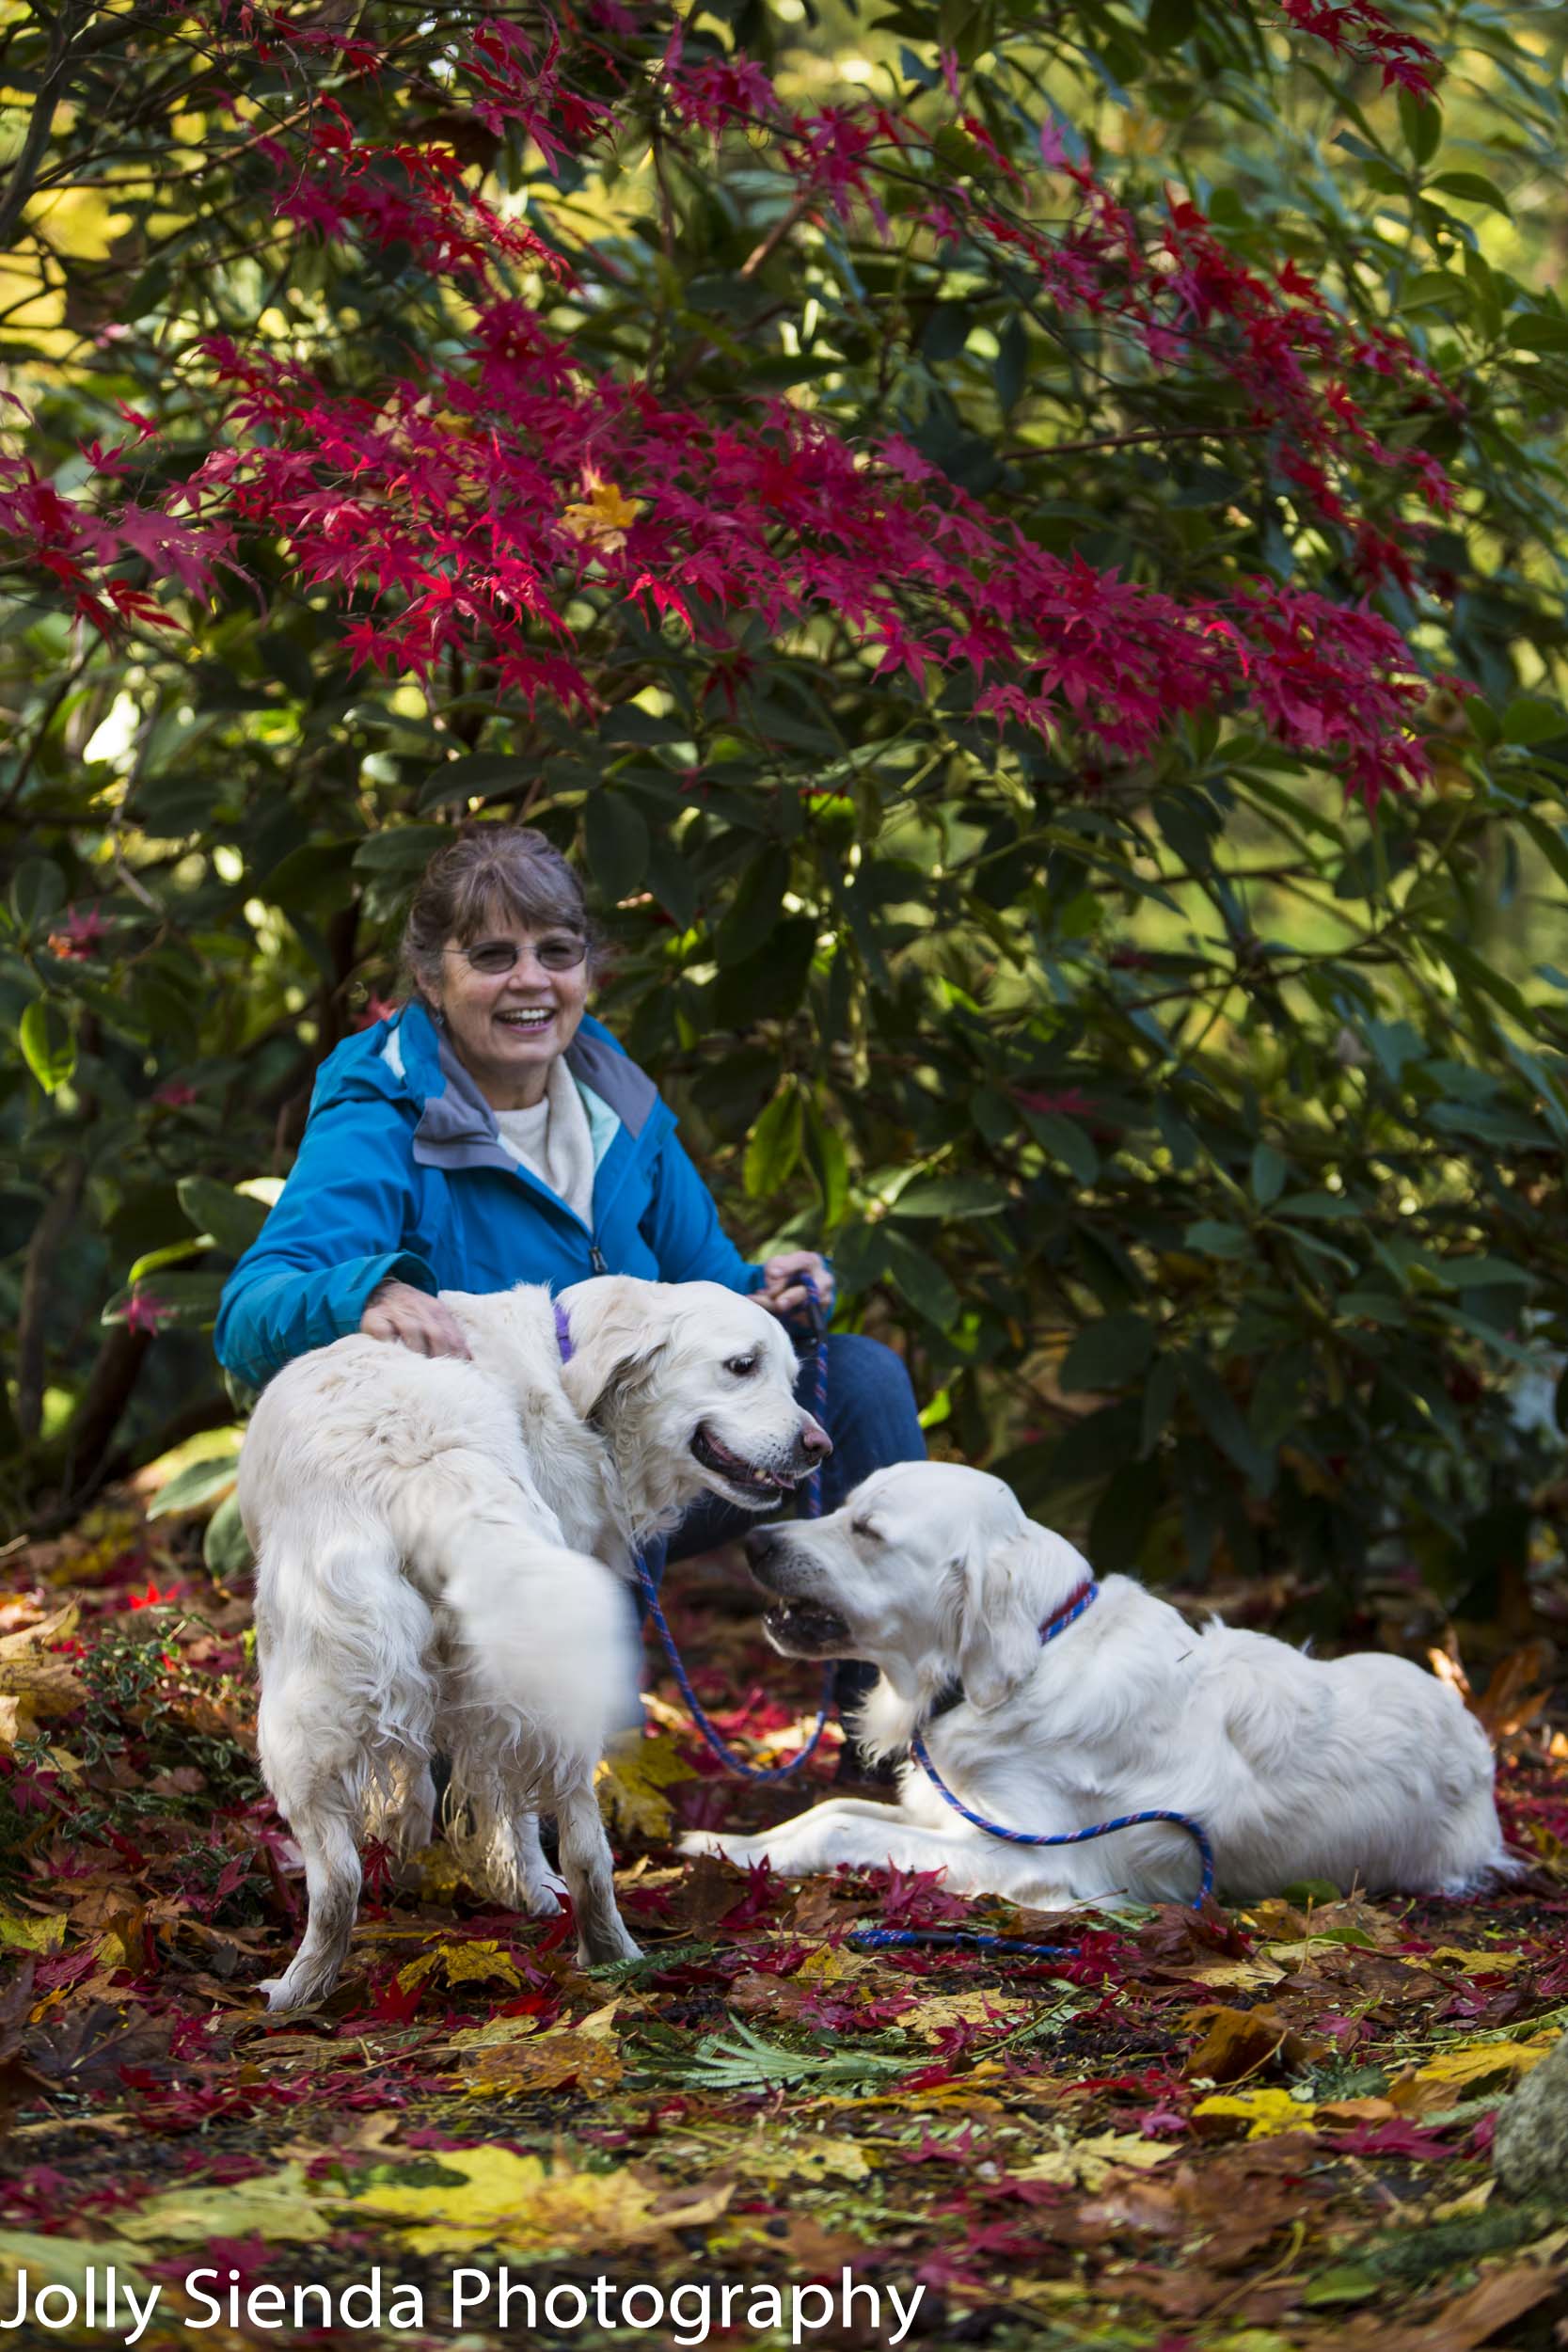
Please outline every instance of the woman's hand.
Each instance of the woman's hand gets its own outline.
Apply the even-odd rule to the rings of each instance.
[[[462,1330],[451,1311],[436,1296],[396,1279],[387,1279],[373,1293],[362,1315],[358,1329],[375,1339],[395,1342],[427,1357],[447,1356],[468,1359],[471,1352]]]
[[[815,1288],[824,1317],[831,1313],[834,1295],[833,1278],[822,1256],[807,1250],[782,1253],[766,1261],[764,1287],[752,1295],[757,1302],[781,1318],[806,1305],[808,1295],[801,1276],[808,1277]]]

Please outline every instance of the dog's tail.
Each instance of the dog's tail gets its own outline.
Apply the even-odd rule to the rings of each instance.
[[[460,1711],[478,1710],[483,1720],[476,1745],[492,1755],[499,1745],[536,1763],[542,1792],[589,1777],[611,1740],[642,1720],[638,1693],[639,1649],[633,1610],[623,1583],[602,1563],[529,1533],[513,1514],[499,1518],[482,1509],[468,1512],[443,1543],[448,1569],[443,1600],[460,1672]]]

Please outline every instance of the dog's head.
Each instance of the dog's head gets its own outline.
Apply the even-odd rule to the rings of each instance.
[[[972,1704],[986,1711],[1002,1704],[1036,1668],[1040,1622],[1088,1572],[1085,1562],[1065,1539],[1033,1524],[1003,1481],[959,1465],[918,1462],[889,1467],[866,1479],[837,1512],[817,1521],[796,1521],[752,1530],[744,1540],[752,1575],[776,1600],[763,1621],[770,1644],[784,1655],[809,1659],[851,1658],[877,1663],[900,1688],[934,1690],[957,1673]]]
[[[832,1450],[825,1430],[793,1395],[798,1368],[795,1351],[779,1320],[751,1299],[708,1281],[673,1285],[614,1276],[589,1280],[562,1294],[575,1349],[563,1377],[577,1410],[603,1427],[655,1517],[709,1491],[752,1511],[773,1506]]]

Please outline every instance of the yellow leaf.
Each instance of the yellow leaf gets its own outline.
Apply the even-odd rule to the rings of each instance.
[[[68,1714],[85,1700],[87,1692],[74,1661],[51,1654],[46,1645],[71,1637],[78,1618],[74,1603],[39,1623],[0,1638],[0,1749],[35,1735],[41,1716]]]
[[[1417,2079],[1452,2084],[1471,2081],[1481,2075],[1497,2072],[1528,2073],[1555,2048],[1558,2037],[1554,2030],[1524,2042],[1494,2042],[1473,2043],[1444,2051],[1417,2069]]]
[[[611,1824],[656,1843],[668,1837],[673,1822],[672,1806],[662,1792],[672,1786],[697,1777],[670,1735],[659,1733],[631,1741],[600,1765],[594,1777],[601,1809]]]
[[[515,1963],[493,1939],[442,1946],[440,1955],[449,1986],[498,1979],[512,1989],[521,1989],[523,1980]]]
[[[463,1861],[443,1839],[420,1850],[410,1857],[407,1867],[408,1876],[422,1901],[450,1906],[459,1892],[471,1884]]]
[[[1510,1972],[1527,1964],[1526,1956],[1515,1952],[1488,1948],[1467,1949],[1445,1945],[1427,1955],[1410,1955],[1414,1964],[1427,1964],[1437,1962],[1445,1962],[1478,1974]]]
[[[620,2081],[624,2068],[615,2043],[578,2028],[550,2029],[520,2042],[493,2045],[476,2052],[462,2085],[467,2096],[493,2096],[498,2093],[546,2091],[574,2083],[582,2096],[595,2097]]]
[[[445,1943],[425,1951],[400,1970],[396,1980],[400,1990],[406,1991],[429,1978],[439,1968],[448,1986],[497,1980],[511,1988],[520,1989],[523,1981],[516,1965],[494,1939],[465,1942]]]
[[[33,1645],[67,1640],[74,1633],[79,1617],[79,1607],[71,1602],[49,1617],[0,1637],[0,1660],[26,1654]]]
[[[956,1994],[938,1995],[921,2001],[898,2020],[901,2028],[917,2034],[923,2041],[934,2044],[942,2031],[961,2024],[989,2025],[1000,2033],[1008,2030],[1015,2020],[1003,2012],[1004,1996],[995,1992],[973,1991]]]
[[[1470,2217],[1484,2210],[1491,2201],[1497,2186],[1496,2175],[1490,2174],[1456,2197],[1433,2206],[1429,2218],[1434,2222]]]
[[[624,548],[627,531],[643,510],[644,501],[626,499],[613,482],[593,482],[585,501],[567,505],[562,516],[563,526],[577,541],[610,553]]]
[[[23,1950],[42,1955],[56,1951],[62,1947],[68,1922],[67,1914],[43,1915],[17,1912],[0,1907],[0,1947]]]
[[[482,2025],[459,2029],[452,2034],[444,2047],[453,2051],[477,2050],[517,2042],[534,2035],[541,2030],[537,2016],[496,2017]]]
[[[733,2183],[715,2188],[699,2183],[664,2203],[664,2192],[637,2179],[631,2172],[580,2173],[504,2148],[485,2147],[440,2153],[437,2184],[419,2178],[429,2167],[385,2168],[340,2209],[345,2217],[382,2219],[401,2226],[409,2249],[421,2254],[467,2253],[483,2245],[515,2251],[562,2250],[598,2255],[719,2218],[733,2193]]]
[[[1497,2042],[1468,2044],[1442,2052],[1389,2085],[1388,2096],[1402,2115],[1415,2117],[1435,2113],[1495,2089],[1500,2090],[1533,2069],[1555,2048],[1558,2035],[1553,2031],[1523,2043]]]
[[[181,2187],[154,2196],[119,2222],[122,2234],[138,2245],[192,2242],[205,2244],[212,2239],[259,2235],[272,2242],[315,2243],[330,2235],[332,2226],[323,2211],[322,2193],[308,2184],[304,2163],[295,2161],[274,2172],[230,2185]]]
[[[877,1963],[868,1957],[841,1947],[824,1946],[810,1954],[795,1972],[791,1981],[832,1985],[878,1972]]]
[[[619,2080],[623,2069],[615,2042],[614,2021],[621,2003],[618,1998],[603,2006],[573,2026],[540,2028],[535,2018],[500,2019],[453,2034],[448,2047],[472,2059],[463,2082],[468,2095],[492,2094],[499,2090],[548,2090],[576,2079],[586,2092],[596,2093]]]
[[[1260,2088],[1246,2091],[1212,2096],[1198,2103],[1193,2110],[1195,2120],[1203,2119],[1221,2125],[1229,2118],[1245,2125],[1248,2138],[1259,2138],[1309,2127],[1316,2116],[1315,2103],[1296,2101],[1286,2090]]]
[[[74,2291],[80,2302],[85,2302],[90,2271],[96,2271],[99,2297],[103,2294],[103,2271],[111,2264],[116,2267],[121,2287],[128,2281],[140,2295],[146,2282],[137,2265],[138,2249],[122,2238],[97,2242],[6,2231],[0,2233],[0,2275],[9,2287],[25,2269],[32,2296],[46,2285],[58,2285]]]
[[[820,2183],[825,2180],[861,2181],[871,2177],[874,2167],[862,2144],[852,2139],[825,2136],[784,2146],[758,2137],[749,2138],[743,2148],[736,2148],[736,2159],[744,2164],[747,2175],[768,2181],[793,2178]]]
[[[1177,2153],[1173,2147],[1132,2134],[1102,2133],[1079,2139],[1046,2152],[1008,2176],[1012,2179],[1082,2187],[1098,2192],[1115,2169],[1152,2169]]]
[[[1217,1990],[1250,1990],[1266,1988],[1279,1981],[1285,1972],[1272,1962],[1245,1959],[1217,1959],[1181,1971],[1191,1980]]]

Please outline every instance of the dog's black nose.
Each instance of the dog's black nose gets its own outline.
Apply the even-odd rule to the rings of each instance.
[[[777,1530],[765,1527],[749,1530],[742,1540],[749,1565],[755,1568],[767,1562],[779,1549],[779,1534]]]

